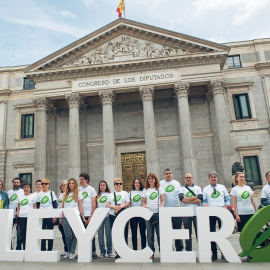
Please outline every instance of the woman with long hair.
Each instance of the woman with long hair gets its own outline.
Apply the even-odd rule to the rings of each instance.
[[[2,180],[0,178],[0,198],[1,202],[0,209],[8,209],[9,205],[9,202],[7,192],[3,191],[4,184]]]
[[[154,231],[157,231],[156,232],[159,248],[160,250],[160,244],[159,221],[159,208],[164,206],[165,202],[164,195],[164,191],[162,187],[160,187],[159,179],[158,178],[156,174],[152,173],[150,173],[147,177],[145,190],[144,188],[143,193],[143,207],[148,208],[153,214],[150,220],[145,220],[147,231],[147,239],[149,247],[153,250],[153,255],[149,258],[153,259],[154,257],[155,250],[154,245]]]
[[[108,214],[103,221],[98,231],[98,238],[100,251],[100,255],[99,258],[104,258],[106,254],[106,252],[104,240],[104,231],[105,229],[106,242],[107,254],[109,258],[113,258],[112,247],[112,243],[111,228],[109,218],[109,214]],[[99,182],[99,186],[97,194],[97,208],[107,208],[107,202],[109,198],[111,192],[106,181],[104,180],[103,180]]]

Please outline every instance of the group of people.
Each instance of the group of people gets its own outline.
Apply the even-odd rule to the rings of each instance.
[[[98,230],[98,237],[100,252],[99,258],[109,257],[113,258],[111,231],[114,222],[117,216],[128,207],[143,207],[149,209],[153,214],[149,221],[137,216],[132,218],[125,228],[125,239],[128,243],[128,227],[130,223],[133,250],[138,250],[138,242],[137,231],[139,225],[141,249],[146,248],[146,242],[153,252],[152,258],[154,258],[155,250],[155,233],[160,248],[159,225],[159,207],[181,207],[193,207],[193,217],[172,217],[172,229],[179,229],[183,226],[189,230],[189,239],[185,239],[185,250],[192,251],[192,223],[197,237],[196,207],[221,207],[229,209],[231,205],[231,198],[239,233],[246,223],[256,211],[252,189],[246,185],[244,172],[238,172],[233,178],[234,186],[229,194],[225,186],[218,183],[218,176],[215,171],[211,171],[208,176],[209,184],[203,190],[193,183],[193,177],[189,172],[184,177],[185,185],[181,187],[180,183],[173,179],[173,171],[168,167],[164,172],[164,180],[160,181],[155,173],[150,173],[147,177],[145,186],[140,178],[134,178],[132,185],[132,189],[129,193],[123,190],[123,181],[119,178],[114,179],[114,192],[111,191],[106,181],[100,181],[97,192],[89,185],[90,177],[85,173],[79,174],[80,188],[76,179],[72,178],[67,181],[63,180],[60,185],[60,191],[57,195],[49,189],[50,183],[49,179],[36,180],[36,193],[31,193],[31,186],[28,182],[22,184],[19,178],[13,178],[13,189],[7,192],[3,192],[3,183],[0,179],[1,201],[2,208],[14,209],[14,223],[18,220],[17,241],[17,249],[25,248],[28,209],[37,208],[41,209],[64,208],[74,208],[79,214],[86,229],[96,208],[105,207],[111,209]],[[42,229],[52,229],[57,224],[61,233],[65,251],[61,254],[65,258],[74,259],[77,240],[64,214],[61,219],[50,218],[43,218]],[[266,172],[266,179],[269,183],[263,187],[261,198],[262,206],[270,205],[270,172]],[[41,241],[41,251],[51,251],[53,247],[53,239]],[[220,220],[213,216],[210,220],[210,231],[216,231],[217,221],[220,228]],[[183,241],[178,238],[175,242],[175,250],[181,252],[184,248]],[[217,247],[215,242],[211,242],[212,260],[217,260]],[[95,237],[92,241],[92,257],[97,258],[95,242]],[[119,258],[117,252],[115,258]]]

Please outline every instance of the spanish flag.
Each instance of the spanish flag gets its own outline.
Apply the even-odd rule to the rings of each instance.
[[[122,18],[122,13],[124,9],[124,0],[120,0],[119,6],[118,7],[116,11],[118,12],[119,19],[121,16]]]

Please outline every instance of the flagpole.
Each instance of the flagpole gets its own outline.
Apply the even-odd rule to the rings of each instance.
[[[125,11],[126,10],[125,1],[123,0],[124,6],[124,18],[126,18]]]

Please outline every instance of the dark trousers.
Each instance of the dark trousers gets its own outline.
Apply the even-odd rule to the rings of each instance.
[[[53,239],[42,239],[41,242],[41,251],[46,251],[46,241],[48,241],[48,247],[47,251],[52,251],[53,247]],[[53,221],[52,223],[52,218],[47,218],[43,219],[42,227],[43,231],[45,229],[52,230],[54,226]]]
[[[135,217],[131,219],[130,220],[130,224],[132,235],[132,240],[133,250],[137,250],[137,231],[138,225],[139,225],[141,240],[141,247],[143,250],[146,246],[146,230],[145,221],[143,218],[139,217]]]
[[[215,232],[216,230],[216,223],[218,220],[219,230],[221,226],[221,222],[219,218],[217,217],[212,216],[211,218],[210,216],[210,232]],[[211,248],[212,254],[216,254],[215,255],[217,254],[217,249],[216,242],[211,242]]]
[[[58,226],[60,232],[61,232],[63,244],[64,244],[64,251],[67,252],[68,252],[67,244],[66,241],[63,227],[60,223]]]
[[[173,229],[181,229],[182,225],[182,218],[180,217],[172,217],[172,223]],[[181,240],[175,240],[175,245],[176,251],[182,251],[183,249],[183,241]]]
[[[243,228],[248,221],[253,215],[254,214],[249,214],[245,215],[239,215],[241,222],[237,222],[238,232],[241,232]]]
[[[92,252],[96,252],[95,238],[95,235],[92,240]],[[86,225],[84,225],[86,224],[82,221],[85,228],[88,226]],[[86,219],[87,221],[89,217],[89,216],[84,218]]]
[[[17,239],[17,245],[16,250],[21,250],[23,245],[23,250],[25,250],[26,233],[27,227],[27,217],[20,217],[18,218],[18,222]]]
[[[128,246],[128,222],[125,227],[125,233],[124,231],[125,240]],[[111,227],[112,229],[113,225],[113,224],[116,218],[117,217],[113,215],[109,215],[109,219]]]
[[[192,222],[195,229],[196,239],[197,237],[197,225],[196,216],[192,216],[194,217],[183,217],[183,220],[184,228],[189,230],[189,239],[186,239],[185,242],[186,245],[185,246],[186,251],[192,251]]]

